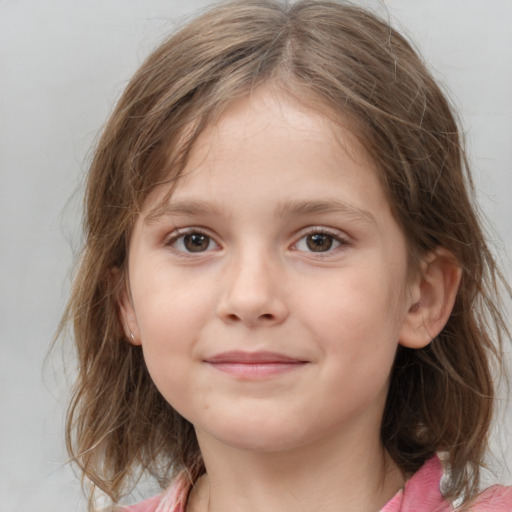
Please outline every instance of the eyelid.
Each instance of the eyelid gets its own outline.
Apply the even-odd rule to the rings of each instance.
[[[318,225],[319,226],[309,226],[302,229],[294,236],[294,241],[289,248],[293,251],[296,251],[313,255],[318,258],[327,257],[351,245],[352,241],[350,236],[345,232],[336,228]],[[171,248],[176,254],[186,257],[204,255],[222,247],[215,236],[207,229],[197,226],[189,226],[182,228],[176,228],[163,239],[162,246]],[[326,251],[309,251],[297,249],[297,245],[303,238],[316,234],[322,234],[332,237],[339,245]],[[181,238],[191,234],[197,234],[206,236],[216,246],[202,251],[194,252],[175,248],[173,245]]]
[[[309,251],[300,251],[306,253],[315,255],[315,257],[326,257],[340,249],[343,249],[351,244],[351,239],[346,233],[338,229],[322,226],[311,226],[301,230],[298,232],[292,245],[292,250],[300,250],[296,248],[297,244],[305,237],[315,234],[321,234],[329,236],[341,244],[334,248],[324,252],[320,251],[319,252]]]
[[[212,249],[208,249],[204,251],[199,251],[196,253],[189,251],[180,250],[172,246],[179,240],[179,239],[191,234],[196,234],[205,236],[215,245],[217,250],[221,245],[217,242],[216,237],[211,234],[206,230],[200,227],[190,226],[192,227],[181,228],[177,228],[164,238],[162,245],[170,248],[176,253],[182,256],[188,257],[192,255],[195,256],[203,255],[212,251]]]

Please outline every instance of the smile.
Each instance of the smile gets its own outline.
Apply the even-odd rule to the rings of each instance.
[[[240,351],[233,351],[216,355],[205,359],[205,362],[215,369],[222,372],[238,377],[246,379],[251,379],[266,378],[276,376],[293,371],[302,367],[309,362],[286,356],[281,354],[269,352],[257,352],[253,353]]]

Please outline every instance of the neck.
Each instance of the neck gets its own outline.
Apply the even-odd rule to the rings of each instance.
[[[187,512],[222,512],[228,510],[234,512],[339,512],[340,508],[357,512],[375,512],[381,509],[403,485],[404,477],[382,446],[378,437],[370,442],[359,442],[355,439],[341,439],[337,436],[328,437],[308,445],[281,452],[267,452],[244,450],[226,445],[197,432],[208,473],[199,481],[191,495]]]

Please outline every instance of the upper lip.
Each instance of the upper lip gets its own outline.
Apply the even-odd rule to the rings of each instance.
[[[214,355],[205,359],[206,362],[213,363],[254,364],[261,363],[259,364],[268,363],[297,363],[306,362],[304,360],[269,351],[250,352],[242,351],[229,351]]]

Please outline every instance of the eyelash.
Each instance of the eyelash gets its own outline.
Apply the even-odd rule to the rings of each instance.
[[[333,253],[338,251],[349,245],[347,237],[342,236],[338,230],[331,230],[324,227],[313,227],[307,229],[307,231],[303,232],[298,240],[292,245],[296,248],[300,242],[311,236],[316,235],[326,236],[330,238],[332,244],[338,244],[334,247],[330,247],[324,251],[303,251],[309,254],[314,254],[317,258],[327,257]],[[300,250],[299,248],[294,250]]]
[[[301,233],[300,237],[292,245],[292,250],[313,254],[320,258],[325,257],[338,250],[342,249],[350,244],[346,237],[340,235],[338,231],[330,230],[324,227],[312,227]],[[219,247],[219,244],[206,232],[197,228],[189,228],[185,230],[180,229],[175,231],[164,243],[164,246],[172,248],[175,252],[181,256],[186,257],[196,254],[203,254],[211,251],[210,245],[213,244]],[[335,247],[330,247],[324,251],[302,250],[297,248],[298,244],[302,241],[313,235],[317,235],[326,236],[330,238]],[[174,246],[180,240],[184,243],[185,237],[196,235],[208,238],[208,247],[204,250],[194,251],[190,251],[185,248],[179,249]]]
[[[197,235],[206,237],[209,241],[209,245],[212,243],[219,246],[215,241],[209,234],[202,230],[197,228],[190,228],[185,230],[181,229],[176,230],[165,242],[164,244],[166,247],[170,247],[179,255],[187,257],[196,253],[196,252],[183,249],[177,249],[174,245],[180,240],[184,241],[187,236]],[[208,252],[210,251],[208,249],[204,251],[197,251],[197,254]]]

